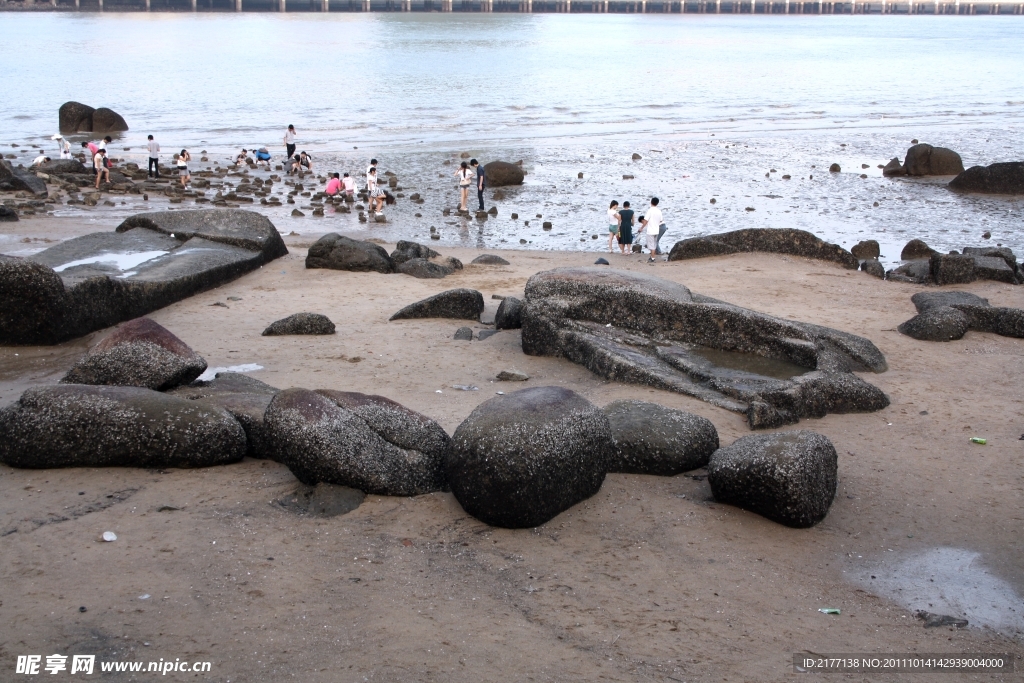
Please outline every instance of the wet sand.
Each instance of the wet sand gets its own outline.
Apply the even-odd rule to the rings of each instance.
[[[639,256],[609,255],[613,266],[658,274],[711,296],[778,316],[817,323],[868,337],[887,355],[890,371],[865,377],[890,395],[892,406],[877,413],[827,416],[798,425],[828,435],[839,451],[839,491],[828,518],[810,530],[794,530],[713,500],[702,471],[673,477],[610,474],[599,494],[534,530],[493,529],[467,516],[448,492],[410,498],[370,496],[353,512],[329,519],[299,515],[277,503],[297,490],[297,481],[281,464],[253,460],[203,471],[110,469],[20,470],[0,467],[0,667],[10,671],[18,654],[97,654],[99,659],[212,661],[212,681],[640,680],[778,681],[793,673],[792,653],[1007,652],[1024,656],[1024,569],[1020,536],[1024,467],[1021,412],[1024,341],[973,332],[950,344],[918,342],[894,331],[915,312],[909,297],[924,287],[882,281],[823,262],[757,253],[647,266]],[[511,266],[471,266],[476,249],[438,247],[468,265],[443,281],[303,268],[307,237],[286,237],[291,254],[229,284],[150,314],[206,358],[212,368],[257,363],[253,376],[278,387],[330,388],[383,394],[437,420],[450,434],[478,403],[501,391],[551,384],[568,386],[600,406],[619,398],[641,398],[703,415],[715,422],[723,444],[750,433],[742,417],[682,395],[603,380],[566,360],[523,355],[517,331],[503,331],[484,341],[453,341],[459,320],[387,321],[400,306],[448,288],[480,289],[493,315],[496,294],[521,296],[528,276],[551,267],[593,264],[595,253],[504,251]],[[14,400],[29,385],[54,383],[98,334],[58,348],[0,348],[0,405]],[[268,323],[300,310],[326,313],[339,327],[331,337],[260,337]],[[974,592],[968,629],[924,628],[914,609],[951,614],[969,585]],[[1024,290],[999,283],[976,282],[961,288],[990,299],[993,305],[1024,306]],[[78,229],[55,217],[18,223],[19,231],[66,235]],[[523,385],[493,381],[501,369],[520,369],[532,378]],[[112,544],[97,540],[108,529],[119,536]],[[895,680],[898,676],[862,675],[857,680]],[[968,443],[973,435],[988,438],[986,447]],[[478,386],[480,391],[455,391],[454,384]]]

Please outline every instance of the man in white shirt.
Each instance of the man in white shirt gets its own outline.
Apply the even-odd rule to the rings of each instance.
[[[286,155],[290,161],[295,154],[297,133],[293,125],[289,124],[287,128],[283,141],[286,147]]]
[[[151,177],[159,178],[159,167],[158,162],[159,160],[160,146],[154,139],[154,135],[148,135],[148,148],[149,160],[148,175]]]
[[[650,255],[648,263],[656,262],[655,256],[657,252],[660,227],[663,223],[663,215],[659,206],[659,200],[656,196],[651,199],[651,205],[641,222],[641,232],[646,232],[646,242]]]

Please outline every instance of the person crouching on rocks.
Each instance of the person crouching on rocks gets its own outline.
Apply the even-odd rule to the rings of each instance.
[[[182,149],[177,158],[176,165],[183,188],[188,189],[188,184],[191,179],[190,173],[188,167],[188,162],[192,159],[186,149]]]
[[[312,158],[306,151],[302,151],[299,156],[299,160],[300,166],[306,169],[307,171],[312,172]]]
[[[96,189],[99,189],[101,180],[109,183],[109,169],[107,168],[106,157],[106,149],[98,149],[94,157],[94,167],[96,170],[96,178],[95,185]]]
[[[262,163],[266,163],[268,171],[271,167],[271,155],[267,149],[264,146],[255,152],[255,163],[257,167]]]
[[[342,187],[342,183],[338,173],[333,173],[326,185],[325,192],[328,196],[334,197],[340,193]]]
[[[376,168],[370,168],[367,179],[367,186],[370,208],[370,212],[381,213],[386,199],[386,193],[378,185],[376,174]]]
[[[235,165],[239,166],[247,164],[249,160],[248,154],[247,150],[243,148],[240,153],[236,156]]]

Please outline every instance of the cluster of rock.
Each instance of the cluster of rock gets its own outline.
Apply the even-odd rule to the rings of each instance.
[[[883,167],[883,176],[890,177],[957,176],[947,184],[950,189],[961,192],[1012,195],[1024,195],[1024,162],[1002,162],[984,166],[973,166],[965,170],[961,157],[955,151],[922,143],[909,148],[901,165],[899,158],[892,158],[889,163]]]
[[[948,254],[942,254],[932,249],[921,240],[915,239],[907,243],[900,255],[906,263],[885,273],[886,279],[917,284],[934,284],[941,285],[964,284],[978,280],[991,280],[1013,284],[1024,283],[1024,264],[1019,264],[1012,250],[1007,247],[966,247],[960,252],[953,251]]]
[[[174,302],[232,280],[288,253],[282,239],[271,221],[258,213],[238,210],[197,210],[138,214],[127,219],[112,233],[95,233],[71,239],[26,258],[0,255],[0,301],[0,344],[54,344],[140,316]],[[151,257],[122,268],[116,259],[135,254]]]
[[[883,391],[859,378],[853,371],[884,372],[887,368],[884,356],[868,339],[825,327],[777,318],[693,293],[683,285],[644,274],[593,267],[557,269],[536,274],[527,281],[522,313],[522,347],[526,354],[562,356],[606,378],[679,392],[746,415],[751,428],[771,428],[830,413],[880,410],[890,403]]]
[[[21,168],[15,169],[6,161],[0,159],[0,191],[17,192],[27,192],[37,198],[45,198],[49,195],[45,182],[36,175]]]
[[[316,241],[307,252],[306,267],[365,272],[372,271],[387,274],[396,272],[427,279],[441,279],[464,267],[455,257],[443,257],[431,248],[409,241],[399,241],[390,255],[380,246],[371,242],[356,240],[330,232]]]
[[[63,104],[59,109],[59,129],[62,134],[73,134],[83,132],[104,133],[129,131],[129,127],[122,116],[108,108],[95,108],[78,102],[70,101]]]
[[[676,243],[669,253],[668,261],[685,260],[736,253],[762,252],[786,254],[828,261],[837,263],[848,269],[858,269],[858,259],[839,245],[827,243],[809,232],[793,229],[754,228],[727,232],[709,236],[689,238]]]
[[[916,177],[927,176],[958,175],[964,172],[963,162],[959,154],[947,148],[937,147],[923,143],[913,145],[907,151],[903,165],[898,158],[893,158],[883,169],[883,176],[888,177],[912,176]]]
[[[934,341],[949,341],[962,338],[968,330],[993,333],[1009,337],[1024,338],[1024,309],[990,306],[988,300],[967,292],[957,291],[941,292],[919,292],[911,298],[919,314],[897,327],[901,333],[919,340]]]

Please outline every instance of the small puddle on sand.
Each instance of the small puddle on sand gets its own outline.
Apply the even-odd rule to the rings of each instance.
[[[199,381],[210,381],[216,378],[216,374],[224,372],[239,373],[254,372],[263,369],[263,366],[253,363],[231,366],[209,368],[200,375],[197,379]]]
[[[759,356],[754,354],[716,349],[702,346],[692,345],[687,348],[693,354],[702,358],[720,368],[755,374],[776,379],[786,380],[813,370],[786,361]]]
[[[937,614],[968,618],[970,627],[986,627],[1010,635],[1024,633],[1024,602],[1009,583],[991,573],[983,564],[980,553],[957,548],[943,547],[928,550],[903,560],[890,560],[866,569],[852,570],[852,581],[872,593],[885,596],[912,611],[922,610]]]

